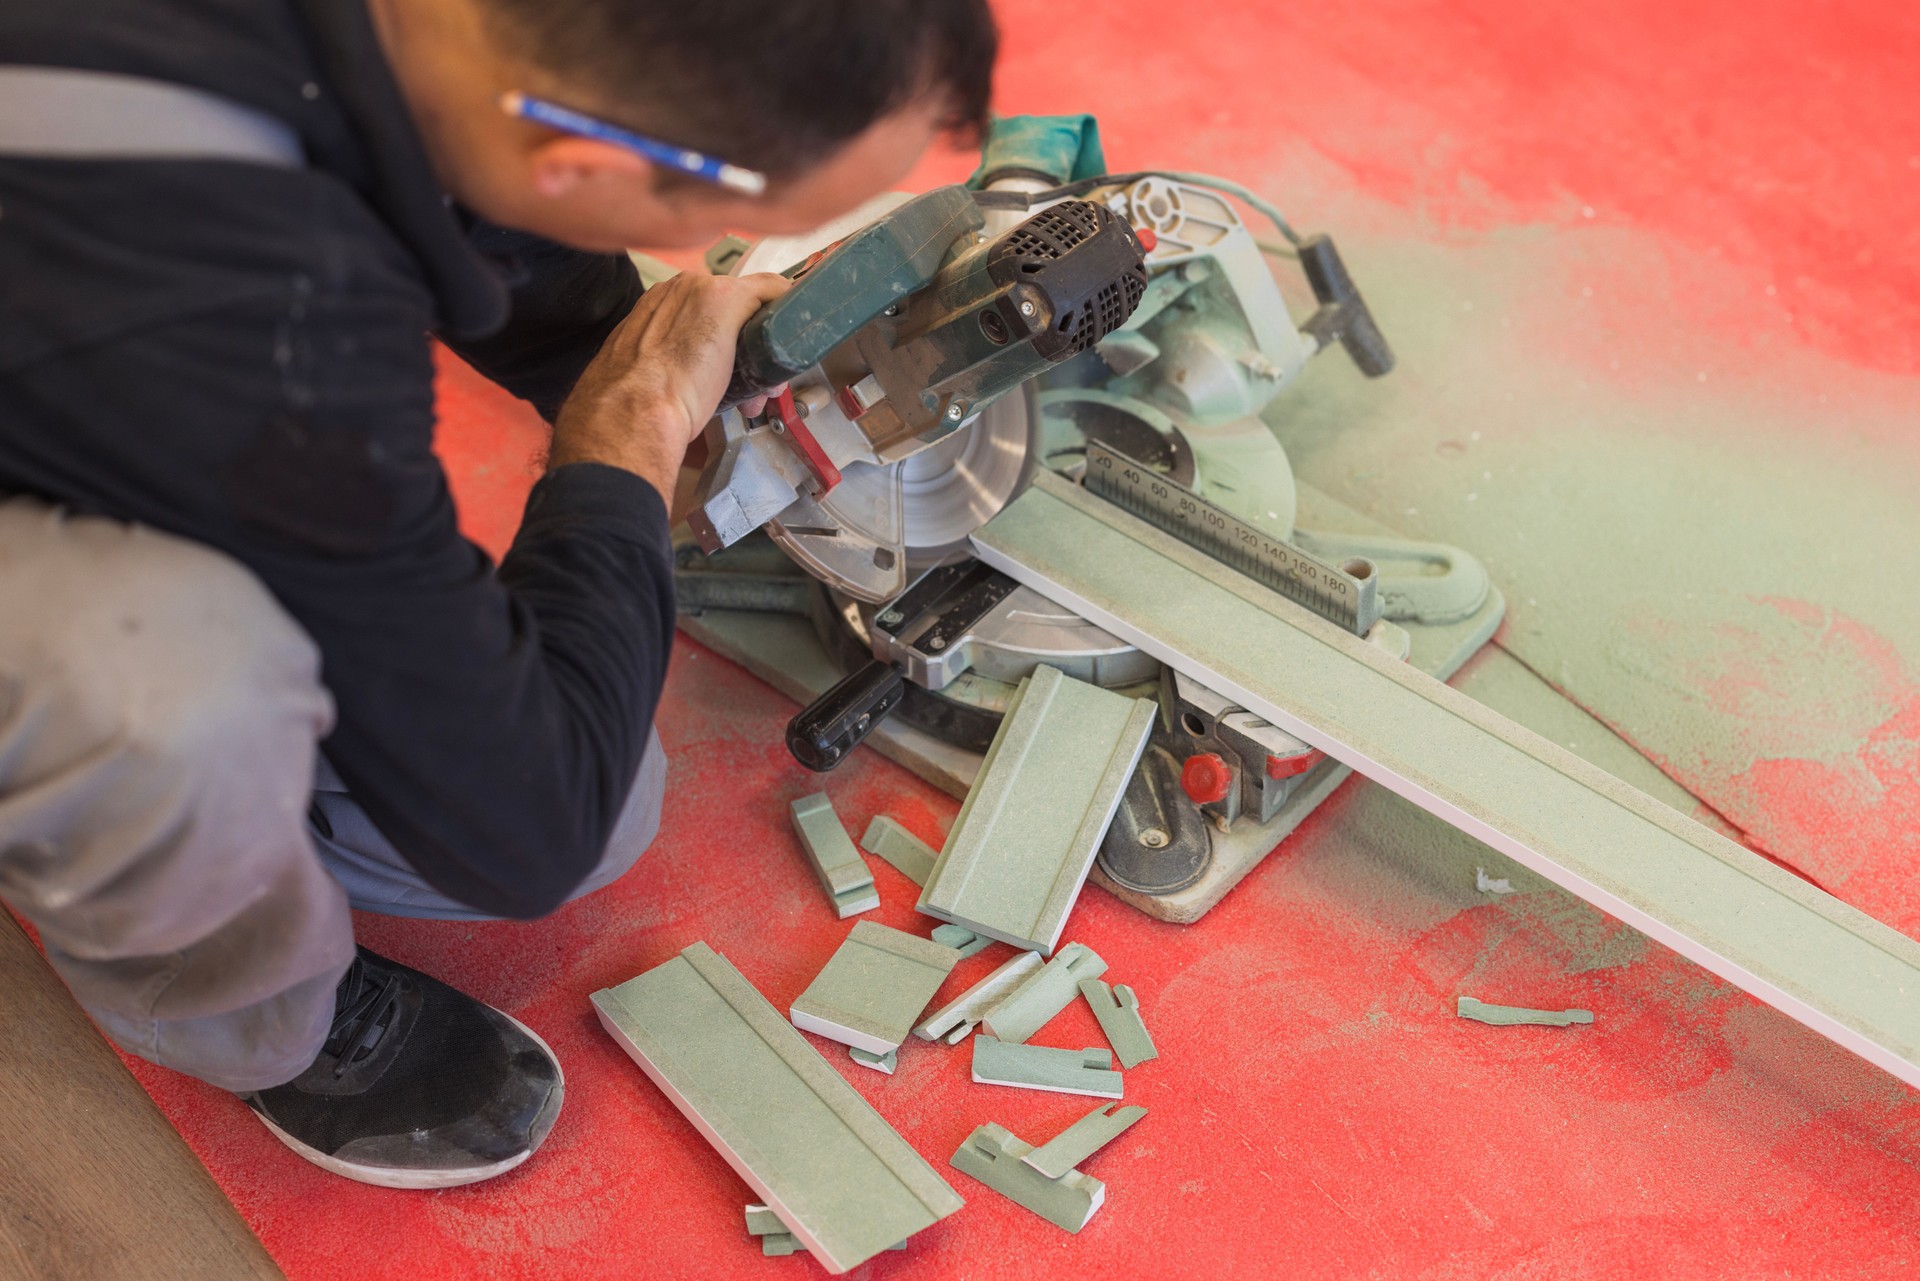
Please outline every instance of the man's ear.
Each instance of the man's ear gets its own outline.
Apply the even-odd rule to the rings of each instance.
[[[567,136],[548,140],[535,147],[527,158],[534,187],[541,194],[550,198],[562,197],[583,186],[609,178],[651,178],[654,166],[646,158],[628,149],[593,139]]]

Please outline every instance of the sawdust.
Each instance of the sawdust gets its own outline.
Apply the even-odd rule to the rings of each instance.
[[[1685,762],[1695,769],[1712,767],[1717,753],[1736,747],[1738,755],[1720,759],[1724,765],[1749,765],[1763,759],[1792,758],[1833,762],[1850,756],[1870,733],[1900,709],[1893,679],[1845,630],[1845,621],[1830,610],[1806,607],[1790,600],[1735,598],[1716,603],[1716,620],[1702,629],[1665,618],[1629,617],[1609,640],[1605,659],[1637,697],[1722,720],[1728,736],[1716,743],[1695,745]]]
[[[1303,480],[1412,535],[1460,544],[1483,558],[1511,604],[1499,643],[1634,744],[1765,848],[1898,928],[1920,931],[1920,852],[1890,819],[1920,813],[1914,709],[1920,701],[1920,543],[1912,381],[1856,369],[1783,341],[1712,347],[1678,327],[1676,296],[1692,308],[1735,305],[1756,288],[1738,269],[1620,229],[1597,229],[1584,255],[1533,228],[1508,228],[1444,246],[1395,241],[1350,245],[1346,252],[1402,362],[1391,378],[1367,383],[1341,358],[1320,359],[1268,415]],[[1816,786],[1857,786],[1883,817],[1862,830],[1879,848],[1792,820],[1808,798],[1766,784],[1784,761],[1809,765]]]

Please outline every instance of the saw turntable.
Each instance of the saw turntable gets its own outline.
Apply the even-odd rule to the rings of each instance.
[[[1086,173],[1088,147],[1060,152],[1000,135],[972,184],[886,197],[807,237],[768,239],[716,263],[733,272],[782,271],[796,284],[747,326],[728,404],[784,382],[788,388],[756,419],[726,408],[709,427],[677,571],[683,629],[807,705],[788,727],[788,746],[804,766],[829,771],[863,740],[954,795],[964,795],[1020,681],[1045,664],[1086,682],[1157,700],[1162,714],[1096,861],[1093,879],[1149,914],[1181,923],[1199,919],[1348,775],[1347,766],[972,556],[972,535],[1049,470],[1196,544],[1395,657],[1443,680],[1491,637],[1505,606],[1478,560],[1456,548],[1402,539],[1295,480],[1273,422],[1284,428],[1284,394],[1314,354],[1339,346],[1369,377],[1387,374],[1394,359],[1330,238],[1298,236],[1263,200],[1227,181],[1179,172]],[[1278,241],[1248,226],[1230,196],[1269,219]],[[1280,277],[1306,285],[1290,305]]]

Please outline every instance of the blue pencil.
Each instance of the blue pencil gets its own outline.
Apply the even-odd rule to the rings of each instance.
[[[509,114],[568,133],[624,147],[668,167],[748,195],[762,195],[768,183],[764,175],[691,150],[642,135],[559,105],[512,91],[502,96],[501,105]]]

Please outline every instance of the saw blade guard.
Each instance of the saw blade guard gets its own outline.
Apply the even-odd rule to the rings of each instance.
[[[897,462],[856,461],[842,468],[841,482],[825,495],[800,497],[766,526],[771,539],[808,572],[853,598],[873,604],[892,598],[927,569],[968,554],[968,536],[1025,488],[1033,468],[1031,392],[1024,389],[992,403],[962,428]]]

